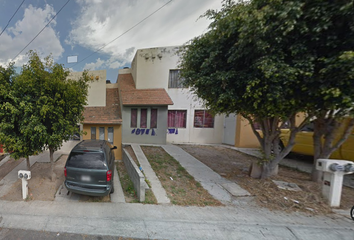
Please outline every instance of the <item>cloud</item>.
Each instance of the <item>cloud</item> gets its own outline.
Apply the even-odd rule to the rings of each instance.
[[[97,62],[86,63],[84,67],[84,69],[91,70],[95,70],[100,69],[103,64],[104,66],[105,61],[104,61],[99,58],[95,61]]]
[[[65,42],[72,46],[81,46],[94,51],[120,36],[117,40],[103,48],[100,52],[111,58],[101,65],[111,68],[123,67],[125,63],[130,63],[134,55],[135,49],[166,46],[181,45],[194,37],[199,35],[206,31],[210,21],[203,19],[196,20],[208,9],[216,9],[221,7],[221,1],[209,0],[185,0],[173,1],[156,13],[133,29],[127,33],[125,32],[167,2],[169,0],[135,0],[131,1],[121,0],[113,0],[109,1],[97,0],[77,0],[81,10],[78,16],[72,23],[72,28]]]
[[[0,45],[0,64],[6,64],[16,56],[36,35],[47,23],[54,16],[55,12],[52,6],[46,4],[44,8],[37,8],[31,5],[28,6],[24,11],[23,18],[15,23],[14,27],[8,27],[0,37],[1,44]],[[64,50],[60,42],[59,33],[55,31],[56,22],[55,18],[46,28],[15,60],[17,66],[24,64],[28,60],[25,53],[31,50],[35,50],[43,57],[48,56],[51,52],[54,59],[60,58]]]

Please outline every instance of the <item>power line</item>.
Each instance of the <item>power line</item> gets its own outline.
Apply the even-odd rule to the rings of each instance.
[[[42,29],[27,45],[11,60],[12,62],[15,58],[16,60],[16,57],[20,55],[22,52],[24,50],[37,38],[43,31],[52,21],[61,11],[70,1],[71,0],[68,0],[63,6],[51,19]]]
[[[22,2],[15,12],[10,19],[5,27],[0,34],[1,37],[2,34],[6,29],[11,21],[18,11],[24,2],[25,0],[22,1]]]
[[[97,50],[86,57],[72,66],[70,67],[73,67],[82,62],[88,58],[95,54],[108,45],[115,41],[119,38],[121,37],[130,31],[143,22],[147,19],[149,18],[163,8],[171,2],[174,0],[171,0],[169,1],[153,12],[146,17],[130,28],[114,39],[101,47]]]

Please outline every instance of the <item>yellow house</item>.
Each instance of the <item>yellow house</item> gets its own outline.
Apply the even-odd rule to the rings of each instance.
[[[84,120],[82,123],[82,130],[86,133],[82,137],[83,140],[92,139],[106,140],[118,148],[114,150],[116,159],[122,159],[122,121],[120,108],[119,101],[119,95],[118,88],[117,84],[107,84],[106,91],[106,102],[105,106],[95,107],[86,107],[84,114]]]

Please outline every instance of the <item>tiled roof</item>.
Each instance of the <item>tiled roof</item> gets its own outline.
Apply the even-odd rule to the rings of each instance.
[[[165,89],[136,89],[134,81],[131,74],[119,74],[118,79],[119,86],[122,105],[173,105],[173,102],[168,94]]]
[[[86,107],[84,113],[84,119],[83,123],[86,124],[121,124],[122,122],[119,101],[118,88],[109,88],[107,89],[106,90],[106,106],[104,107]]]

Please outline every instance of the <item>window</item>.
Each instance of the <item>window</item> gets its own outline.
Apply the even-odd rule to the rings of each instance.
[[[131,109],[131,128],[136,128],[137,126],[137,109]]]
[[[71,153],[69,158],[67,162],[67,166],[76,168],[95,169],[106,169],[107,167],[105,161],[104,154],[102,153],[98,153],[86,152],[82,153],[76,152],[72,152],[74,153]]]
[[[199,128],[213,128],[214,126],[214,118],[208,111],[204,110],[195,110],[194,121],[194,127]]]
[[[140,128],[147,128],[147,109],[141,109],[140,124]]]
[[[103,127],[99,127],[99,140],[105,140],[105,128]]]
[[[96,127],[91,127],[91,139],[95,140],[96,138]]]
[[[185,110],[169,110],[168,113],[168,127],[171,128],[186,128],[186,119],[187,111]]]
[[[183,88],[183,86],[184,78],[180,77],[180,70],[170,70],[169,77],[169,82],[168,87],[171,88]]]
[[[157,116],[158,110],[156,109],[151,109],[151,113],[150,124],[150,128],[157,128]]]
[[[114,133],[113,127],[108,127],[108,142],[113,145]]]

